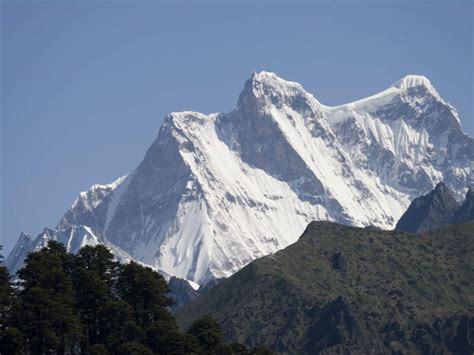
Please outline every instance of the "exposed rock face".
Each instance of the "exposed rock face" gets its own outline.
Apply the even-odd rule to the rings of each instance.
[[[471,188],[469,188],[464,200],[460,208],[455,213],[451,222],[454,223],[463,223],[472,220],[474,220],[474,190]]]
[[[166,117],[156,139],[151,146],[139,166],[126,176],[109,185],[94,185],[89,191],[81,193],[60,221],[53,234],[58,235],[71,228],[87,227],[96,238],[84,238],[82,245],[96,240],[166,274],[203,284],[214,278],[227,277],[258,257],[272,253],[294,243],[311,220],[327,220],[361,227],[371,225],[378,228],[391,229],[413,199],[430,190],[442,179],[460,200],[467,186],[473,185],[474,141],[462,132],[457,112],[441,98],[426,77],[407,76],[379,94],[350,104],[334,107],[324,106],[297,83],[286,81],[271,73],[255,73],[246,83],[233,112],[206,115],[195,112],[176,112]],[[37,239],[29,244],[21,240],[6,263],[13,272],[20,266],[26,253],[41,242]]]
[[[381,346],[374,341],[374,337],[366,327],[363,321],[353,314],[343,297],[340,296],[335,300],[329,303],[321,310],[312,326],[308,330],[307,338],[310,339],[304,348],[305,352],[309,354],[316,354],[320,353],[327,354],[350,353],[350,349],[355,350],[373,349],[373,351],[379,353],[383,350]]]
[[[422,323],[418,324],[412,334],[411,339],[423,353],[428,354],[436,353],[471,354],[474,352],[474,316],[460,315],[462,316],[453,316],[445,319],[437,318],[430,324],[426,323]]]
[[[398,222],[395,229],[408,232],[419,233],[431,230],[443,225],[450,223],[459,207],[459,206],[449,189],[441,182],[436,185],[434,190],[428,194],[420,197],[414,200]]]
[[[419,233],[433,230],[443,225],[451,223],[462,223],[474,220],[474,193],[470,187],[460,207],[454,198],[453,194],[441,181],[433,191],[426,195],[415,199],[410,205],[406,212],[402,216],[397,224],[395,229],[414,233]]]
[[[189,283],[188,281],[174,277],[171,277],[168,283],[168,286],[170,291],[168,295],[175,303],[175,304],[171,306],[171,310],[174,311],[182,307],[191,301],[199,295],[199,291],[194,289]]]
[[[223,279],[213,279],[204,285],[196,289],[196,284],[191,285],[189,281],[181,279],[174,277],[170,277],[168,282],[168,286],[170,291],[167,295],[176,303],[170,307],[174,313],[185,305],[189,303],[197,297],[206,293],[223,281]]]

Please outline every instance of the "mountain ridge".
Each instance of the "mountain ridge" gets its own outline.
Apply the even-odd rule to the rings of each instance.
[[[229,339],[244,342],[249,345],[266,344],[281,354],[297,354],[398,353],[468,353],[474,349],[474,345],[471,334],[474,330],[474,316],[472,284],[474,265],[471,256],[474,249],[474,221],[457,225],[447,225],[429,233],[413,234],[396,231],[378,231],[320,221],[310,223],[297,242],[282,250],[254,261],[206,293],[193,300],[175,313],[183,329],[199,315],[208,314],[219,321]]]
[[[235,110],[227,113],[202,114],[190,111],[172,113],[166,116],[156,139],[148,150],[139,166],[126,176],[109,185],[96,185],[87,192],[82,193],[60,221],[56,229],[61,231],[74,226],[88,226],[97,239],[122,251],[132,258],[167,274],[202,284],[214,278],[227,277],[251,261],[294,243],[311,220],[327,220],[358,226],[372,225],[390,230],[412,199],[431,189],[441,178],[455,191],[457,199],[464,194],[464,187],[472,184],[474,177],[469,173],[474,161],[474,140],[463,133],[455,110],[443,101],[436,92],[408,78],[402,90],[393,86],[367,101],[330,108],[322,104],[299,84],[281,79],[271,72],[255,73],[245,84]],[[6,265],[20,265],[21,261],[9,256]]]
[[[395,228],[397,230],[408,232],[417,233],[425,232],[433,230],[443,225],[457,223],[464,223],[474,219],[474,194],[471,188],[469,187],[465,197],[460,205],[454,198],[452,192],[440,181],[431,192],[425,195],[419,197],[412,201],[406,212],[402,215]]]

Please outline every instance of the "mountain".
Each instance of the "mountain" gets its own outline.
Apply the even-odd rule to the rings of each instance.
[[[407,232],[418,233],[432,230],[440,226],[447,224],[451,222],[456,212],[459,208],[458,204],[447,187],[441,182],[436,185],[434,190],[428,194],[417,198],[412,202],[407,210],[402,216],[394,229]]]
[[[179,310],[176,315],[183,328],[200,315],[207,314],[218,320],[225,330],[227,338],[250,344],[267,344],[277,351],[286,354],[413,353],[438,354],[442,353],[469,354],[474,350],[474,231],[474,221],[466,224],[448,225],[427,234],[414,234],[397,231],[380,231],[345,226],[327,222],[312,222],[298,241],[285,249],[254,261],[217,286]]]
[[[168,287],[170,291],[167,296],[172,299],[174,303],[170,308],[174,311],[182,307],[186,304],[190,302],[194,299],[199,295],[199,290],[197,290],[190,285],[188,281],[181,279],[172,276],[168,282]]]
[[[451,223],[463,223],[474,219],[474,192],[469,188],[464,200],[461,206],[459,206],[450,190],[441,182],[436,185],[435,189],[428,194],[417,198],[412,202],[406,212],[402,215],[395,228],[397,230],[415,233],[419,233],[433,230],[443,225]]]
[[[21,234],[16,244],[5,261],[5,265],[11,270],[17,270],[21,268],[24,260],[29,252],[38,251],[45,247],[50,240],[58,241],[65,245],[68,251],[72,253],[78,252],[83,246],[88,245],[94,246],[98,244],[105,244],[120,262],[128,262],[133,258],[127,253],[106,241],[101,239],[92,231],[90,227],[82,225],[73,225],[65,228],[57,229],[52,229],[46,228],[35,238],[24,232]]]
[[[83,243],[98,240],[166,274],[203,284],[215,278],[228,277],[254,259],[282,249],[296,241],[311,220],[326,220],[351,225],[391,229],[413,199],[429,191],[441,179],[461,199],[467,186],[473,185],[474,140],[463,133],[456,110],[442,99],[427,79],[420,76],[407,76],[379,94],[345,105],[334,107],[325,106],[304,90],[300,84],[283,80],[270,72],[255,73],[246,81],[235,110],[229,113],[203,114],[189,111],[172,113],[165,118],[157,137],[136,169],[109,185],[93,185],[89,191],[81,193],[56,226],[55,231],[60,234],[72,227],[89,228],[96,239],[84,239]],[[31,243],[19,243],[6,262],[12,271],[16,270],[31,247],[40,244],[37,240]]]
[[[462,204],[459,209],[455,213],[451,222],[454,223],[463,223],[472,220],[474,220],[474,190],[470,188],[469,188],[464,200]]]
[[[219,284],[224,280],[222,279],[214,279],[205,284],[200,287],[197,285],[191,282],[171,276],[168,282],[168,286],[169,290],[168,297],[172,299],[174,303],[170,308],[172,312],[175,312],[186,304],[190,302],[199,296],[208,292]]]

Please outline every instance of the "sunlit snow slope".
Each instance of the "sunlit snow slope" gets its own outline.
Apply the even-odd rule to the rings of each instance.
[[[474,140],[463,133],[455,109],[442,100],[427,78],[416,76],[407,76],[385,91],[363,100],[337,107],[324,106],[298,84],[278,78],[275,74],[264,72],[253,75],[246,83],[235,110],[229,113],[206,115],[194,112],[172,113],[166,117],[156,140],[149,149],[140,165],[128,175],[109,185],[95,185],[87,192],[82,192],[58,224],[56,234],[78,225],[91,231],[82,242],[76,241],[74,245],[105,243],[117,253],[128,254],[135,259],[166,273],[202,284],[213,278],[229,276],[252,260],[285,247],[294,242],[311,220],[328,220],[356,226],[375,226],[391,230],[412,199],[431,190],[440,179],[460,196],[474,183]],[[7,260],[7,265],[14,270],[19,267],[27,251],[42,243],[26,242],[23,236]],[[70,245],[67,236],[63,243]],[[37,238],[44,240],[44,233]]]

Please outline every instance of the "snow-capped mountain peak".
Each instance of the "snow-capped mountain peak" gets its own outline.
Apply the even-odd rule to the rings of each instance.
[[[436,91],[432,85],[431,84],[430,80],[424,76],[420,75],[407,75],[393,84],[393,86],[401,90],[408,90],[408,89],[417,87],[422,86],[430,90],[432,90]]]
[[[285,103],[290,104],[291,105],[296,99],[296,101],[300,100],[312,102],[313,104],[320,105],[318,101],[310,94],[305,91],[301,84],[285,80],[280,78],[274,73],[263,71],[259,73],[254,72],[250,78],[245,82],[243,91],[240,95],[238,103],[238,107],[247,104],[253,107],[258,104],[261,106],[272,105],[280,106]]]
[[[328,220],[356,226],[374,226],[391,229],[413,199],[425,193],[441,180],[458,196],[464,196],[465,187],[474,184],[474,141],[463,133],[454,109],[439,98],[427,79],[409,76],[380,93],[359,101],[335,107],[325,106],[304,90],[300,84],[282,79],[271,72],[255,73],[246,81],[235,110],[228,113],[205,114],[189,111],[172,113],[166,116],[156,139],[147,151],[143,160],[133,172],[109,185],[94,185],[89,191],[80,194],[52,233],[39,235],[32,243],[24,236],[16,247],[6,264],[15,269],[21,264],[27,250],[32,250],[43,243],[43,237],[60,240],[72,246],[98,242],[106,244],[123,259],[130,257],[170,275],[202,284],[214,278],[229,276],[255,258],[277,251],[294,242],[311,220]]]

